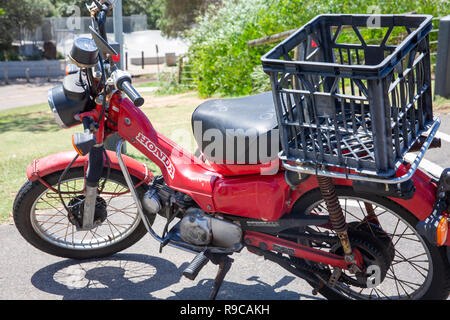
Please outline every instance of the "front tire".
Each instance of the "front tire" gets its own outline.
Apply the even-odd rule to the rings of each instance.
[[[448,298],[450,286],[450,265],[447,259],[445,247],[437,247],[431,244],[424,238],[420,236],[415,228],[419,220],[407,210],[391,200],[371,194],[364,194],[356,193],[352,188],[336,186],[336,191],[347,222],[353,222],[353,225],[362,225],[368,223],[364,218],[368,215],[365,203],[371,204],[374,209],[381,227],[387,235],[391,238],[394,245],[395,255],[385,279],[375,289],[354,287],[339,281],[334,290],[326,286],[319,291],[325,298],[334,300],[341,299],[442,299]],[[325,204],[319,189],[312,191],[300,199],[292,209],[292,214],[296,215],[311,214],[328,214]],[[321,233],[331,230],[320,228],[314,228],[309,231]],[[331,271],[322,265],[306,262],[309,264]],[[303,243],[309,245],[312,243]]]
[[[13,216],[16,227],[25,240],[38,249],[47,253],[61,257],[75,259],[88,259],[109,256],[131,246],[142,238],[146,233],[146,229],[137,212],[136,205],[130,193],[125,180],[121,172],[112,169],[103,192],[99,195],[106,203],[107,217],[101,224],[88,231],[77,231],[75,225],[69,221],[66,211],[59,198],[58,194],[48,188],[38,181],[28,181],[22,186],[15,199],[13,207]],[[84,184],[84,173],[83,168],[73,168],[68,171],[61,184],[61,190],[65,204],[78,195],[83,194]],[[44,180],[55,189],[57,188],[58,180],[62,172],[57,172],[45,177]],[[142,196],[145,191],[145,184],[136,189],[138,196]],[[153,223],[155,216],[148,216],[149,223]],[[106,169],[103,174],[102,179],[106,177]],[[140,182],[134,178],[134,183]],[[103,184],[101,179],[99,185]]]

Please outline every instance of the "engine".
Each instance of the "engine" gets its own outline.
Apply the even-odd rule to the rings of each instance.
[[[196,205],[192,198],[188,195],[178,191],[172,189],[166,185],[162,176],[157,176],[149,186],[149,189],[143,197],[142,202],[144,209],[148,212],[154,214],[161,214],[163,208],[167,208],[169,205],[172,209],[179,210],[185,210],[191,206]]]
[[[226,248],[230,248],[241,242],[242,236],[242,230],[240,226],[236,224],[220,218],[213,217],[207,214],[202,210],[198,208],[189,208],[180,223],[180,236],[185,241],[197,245],[211,245]]]
[[[214,216],[206,213],[201,209],[197,207],[195,201],[188,195],[172,189],[166,185],[162,177],[157,176],[142,199],[143,206],[146,212],[153,214],[161,214],[168,209],[175,215],[181,218],[180,225],[180,237],[185,241],[192,244],[200,246],[215,246],[225,248],[231,248],[242,241],[242,230],[240,226],[221,217]]]

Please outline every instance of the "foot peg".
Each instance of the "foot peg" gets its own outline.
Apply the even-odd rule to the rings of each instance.
[[[208,263],[209,259],[203,252],[198,253],[186,269],[184,270],[183,275],[187,278],[191,280],[194,280],[197,276],[201,269]]]

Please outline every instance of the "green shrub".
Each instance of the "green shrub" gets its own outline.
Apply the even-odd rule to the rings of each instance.
[[[176,72],[170,71],[166,72],[163,72],[159,73],[158,78],[155,85],[159,88],[155,91],[155,94],[160,95],[171,95],[176,94],[183,93],[189,90],[190,89],[186,87],[181,84],[178,83],[177,75]]]
[[[0,51],[0,61],[14,61],[21,60],[24,58],[19,55],[18,51],[12,48],[9,49],[1,50]]]
[[[201,95],[206,96],[217,94],[230,96],[237,95],[244,95],[270,89],[268,78],[262,71],[260,59],[262,55],[272,48],[275,44],[249,48],[248,41],[270,35],[300,27],[318,14],[329,13],[396,13],[415,12],[443,16],[449,14],[449,0],[402,0],[396,1],[324,0],[224,0],[221,8],[213,10],[198,20],[197,26],[187,32],[186,36],[191,43],[189,50],[189,58],[193,68],[197,71],[196,78],[197,89]],[[380,37],[380,31],[374,30],[367,30],[371,37],[375,38]]]

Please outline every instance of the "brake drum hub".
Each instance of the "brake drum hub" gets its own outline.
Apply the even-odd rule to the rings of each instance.
[[[71,200],[68,204],[68,208],[70,213],[68,216],[69,221],[80,230],[83,223],[84,203],[85,195],[80,195],[71,199]],[[99,225],[105,221],[107,217],[107,209],[106,211],[107,206],[106,201],[101,197],[97,195],[94,217],[94,225],[95,227]]]

